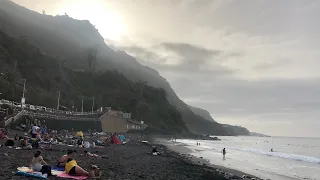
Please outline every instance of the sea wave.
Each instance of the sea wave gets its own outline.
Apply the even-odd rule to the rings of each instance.
[[[302,161],[311,163],[320,164],[320,158],[309,156],[295,154],[291,154],[280,152],[273,152],[265,151],[257,149],[243,148],[231,148],[233,149],[248,152],[270,156],[282,158],[299,161]]]

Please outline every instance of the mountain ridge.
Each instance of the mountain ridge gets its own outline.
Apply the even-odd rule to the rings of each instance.
[[[164,89],[169,103],[177,108],[181,115],[183,120],[190,131],[198,134],[231,135],[227,131],[221,124],[207,120],[203,117],[194,113],[187,104],[180,99],[171,87],[167,80],[161,76],[158,71],[141,64],[133,57],[122,51],[115,51],[108,47],[98,30],[87,20],[77,20],[70,17],[68,15],[58,16],[43,15],[25,8],[7,0],[0,1],[0,26],[4,32],[15,38],[24,39],[40,48],[38,49],[43,55],[47,55],[59,61],[63,66],[84,71],[90,71],[94,67],[93,72],[99,72],[117,70],[127,78],[133,82],[141,82],[146,83],[150,86]],[[99,52],[94,62],[88,61],[88,55],[94,48]]]
[[[188,105],[192,112],[198,115],[203,117],[205,119],[209,121],[211,121],[215,122],[215,120],[213,119],[208,111],[204,109],[196,107],[189,105]]]
[[[134,119],[139,120],[143,120],[154,130],[161,130],[167,133],[189,133],[185,125],[179,112],[168,101],[165,93],[163,89],[151,87],[141,82],[132,82],[116,71],[105,71],[101,73],[93,73],[85,71],[76,71],[68,67],[64,67],[55,59],[42,54],[37,48],[23,39],[16,39],[11,37],[0,31],[0,86],[1,98],[3,98],[19,102],[22,94],[23,84],[23,78],[27,79],[25,95],[27,104],[39,105],[51,108],[56,107],[57,99],[57,91],[61,95],[60,102],[60,106],[70,107],[70,110],[76,111],[81,109],[81,99],[83,99],[83,105],[84,111],[90,111],[92,103],[92,96],[95,96],[95,104],[94,108],[104,107],[107,105],[115,110],[130,111]]]

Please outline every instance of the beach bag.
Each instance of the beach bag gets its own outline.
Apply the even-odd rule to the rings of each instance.
[[[86,148],[90,148],[90,144],[87,140],[85,143],[84,141],[84,147]]]
[[[31,144],[33,148],[39,148],[39,144],[38,140],[33,140]]]
[[[48,174],[48,176],[51,176],[52,175],[51,168],[51,167],[47,165],[43,165],[41,170],[39,171],[43,174]]]
[[[10,139],[5,142],[5,146],[14,146],[14,141],[11,139]]]

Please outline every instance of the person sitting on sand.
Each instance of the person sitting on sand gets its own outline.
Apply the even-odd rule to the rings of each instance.
[[[73,176],[80,175],[89,176],[89,173],[79,166],[78,166],[76,161],[74,159],[70,158],[67,161],[66,165],[65,166],[66,173]]]
[[[31,146],[34,148],[40,148],[39,142],[41,141],[38,139],[31,139]]]
[[[84,141],[82,136],[81,135],[77,143],[79,146],[83,146]]]
[[[47,163],[46,163],[41,155],[41,151],[36,151],[36,152],[33,158],[32,158],[30,166],[32,170],[37,172],[41,171],[43,165],[47,165]]]
[[[152,155],[159,155],[162,154],[158,151],[156,146],[153,146],[152,153]]]
[[[100,178],[102,173],[101,172],[99,167],[95,165],[92,164],[90,170],[89,171],[89,175],[91,178],[92,179],[96,179]]]
[[[72,156],[74,152],[73,150],[68,150],[67,154],[62,156],[59,160],[57,166],[58,167],[65,167],[66,164],[68,159],[71,158],[72,158]]]
[[[20,141],[20,146],[23,148],[27,146],[28,144],[28,139],[29,138],[25,137],[21,140]]]
[[[28,137],[24,137],[24,138],[20,140],[20,145],[22,149],[27,149],[28,150],[32,149],[32,145],[28,143],[30,142],[29,141]]]
[[[7,133],[5,130],[6,129],[1,128],[0,131],[0,139],[7,139],[8,138]]]
[[[86,156],[95,157],[101,157],[99,155],[90,153],[91,152],[85,151],[84,152]]]
[[[40,130],[39,128],[37,131],[36,138],[36,140],[40,141],[38,142],[42,141]]]
[[[14,144],[15,144],[13,139],[7,139],[5,143],[5,146],[9,146],[10,147],[14,146]]]

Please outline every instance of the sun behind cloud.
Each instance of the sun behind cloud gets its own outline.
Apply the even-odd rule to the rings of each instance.
[[[93,1],[81,0],[75,1],[65,1],[60,5],[58,10],[58,14],[63,14],[65,13],[72,17],[76,19],[89,20],[92,24],[96,26],[102,36],[106,39],[117,41],[121,40],[121,38],[127,34],[127,27],[125,21],[117,11],[111,7],[106,6],[104,2],[100,0]]]

